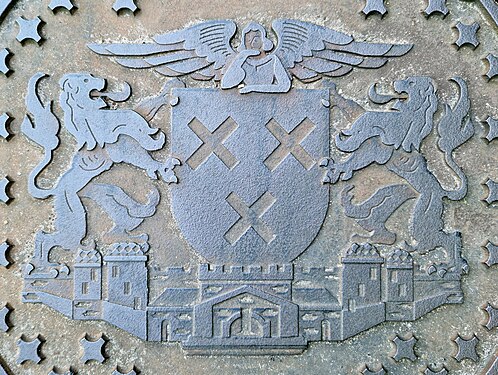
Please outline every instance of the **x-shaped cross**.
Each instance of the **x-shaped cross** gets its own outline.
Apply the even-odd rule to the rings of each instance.
[[[304,149],[301,144],[305,139],[313,130],[315,127],[313,123],[306,118],[295,128],[288,134],[273,118],[266,126],[271,133],[280,143],[280,144],[269,156],[264,162],[267,168],[272,171],[276,169],[286,158],[290,153],[307,171],[316,163],[311,156]]]
[[[187,163],[192,169],[196,169],[209,158],[210,155],[214,153],[230,170],[237,165],[238,161],[235,157],[223,144],[237,128],[237,124],[230,118],[228,118],[211,133],[199,120],[195,119],[188,124],[189,128],[196,134],[203,143],[190,157],[187,161]]]
[[[270,193],[266,192],[253,203],[249,207],[236,193],[230,193],[226,200],[230,205],[240,216],[239,220],[226,232],[225,239],[233,246],[251,227],[268,245],[275,237],[270,227],[260,218],[272,207],[276,200]]]

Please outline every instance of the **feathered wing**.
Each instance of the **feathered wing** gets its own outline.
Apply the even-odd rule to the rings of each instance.
[[[272,27],[278,37],[278,44],[274,53],[278,56],[289,73],[304,82],[311,82],[324,77],[336,77],[346,75],[354,68],[378,68],[384,65],[390,58],[404,55],[412,48],[411,44],[402,45],[378,43],[355,42],[352,36],[317,25],[310,23],[296,20],[282,19],[273,22]]]
[[[221,71],[228,59],[234,52],[229,42],[236,33],[236,25],[233,21],[225,20],[204,22],[178,31],[155,36],[152,43],[142,43],[132,44],[128,43],[106,44],[89,44],[88,47],[97,54],[116,57],[116,61],[121,65],[129,68],[142,69],[150,68],[165,76],[172,77],[188,75],[197,80],[221,79]]]

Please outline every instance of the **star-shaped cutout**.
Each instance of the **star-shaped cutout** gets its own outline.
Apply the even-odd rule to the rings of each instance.
[[[379,370],[373,370],[367,365],[365,365],[363,371],[362,369],[361,374],[366,375],[386,375],[387,373],[383,365],[381,365]]]
[[[479,341],[475,333],[472,338],[468,339],[464,339],[459,335],[453,340],[458,348],[457,354],[453,357],[460,363],[463,359],[469,359],[475,362],[479,362],[479,357],[476,350],[476,347]]]
[[[488,316],[488,320],[486,324],[484,326],[489,330],[491,330],[497,327],[498,327],[498,309],[488,303],[486,307],[483,309],[487,312]]]
[[[0,115],[0,137],[7,139],[11,135],[9,131],[8,130],[8,125],[12,119],[12,117],[7,113],[2,113],[4,114]]]
[[[65,371],[58,369],[60,368],[55,367],[54,366],[48,375],[74,375],[76,374],[75,370],[73,370],[70,366],[69,370],[64,372]]]
[[[8,187],[11,182],[8,177],[4,177],[4,178],[0,180],[0,201],[4,203],[7,203],[12,199],[8,196],[7,191]]]
[[[488,191],[488,195],[485,199],[486,203],[490,205],[497,201],[498,201],[498,183],[495,182],[488,178],[485,184],[487,187]]]
[[[42,23],[42,21],[38,16],[33,19],[28,20],[21,16],[17,18],[16,22],[18,23],[19,27],[19,32],[16,38],[21,44],[28,40],[32,40],[38,44],[42,41],[42,37],[39,33],[39,29]]]
[[[489,143],[490,142],[494,140],[496,138],[498,138],[498,119],[495,119],[489,116],[488,117],[485,121],[488,127],[488,131],[486,137]]]
[[[384,3],[384,0],[366,0],[366,4],[362,10],[363,14],[367,17],[372,14],[376,14],[374,13],[380,14],[382,18],[387,12],[387,10]]]
[[[443,15],[443,19],[449,12],[448,9],[446,5],[446,0],[428,0],[428,5],[424,11],[427,17],[429,17],[434,14],[439,13]]]
[[[137,5],[135,4],[135,0],[116,0],[112,8],[117,13],[118,13],[123,10],[128,10],[132,12],[133,13],[135,13],[138,9]]]
[[[477,33],[480,28],[479,22],[474,22],[470,25],[464,24],[459,21],[454,27],[458,30],[459,34],[458,38],[454,44],[460,49],[463,45],[471,45],[475,49],[479,45],[479,41],[477,37]]]
[[[61,9],[65,9],[71,13],[72,12],[77,8],[75,6],[72,2],[72,0],[52,0],[48,6],[50,10],[54,13],[58,10]]]
[[[113,371],[112,375],[138,375],[137,368],[136,370],[135,366],[128,372],[122,372],[118,365],[118,367]]]
[[[486,77],[490,80],[497,76],[498,74],[498,57],[492,54],[488,54],[485,59],[488,61],[489,67],[487,74],[486,72]]]
[[[7,253],[10,248],[10,244],[7,242],[2,242],[4,243],[0,244],[0,266],[7,267],[12,263],[8,260]]]
[[[488,254],[488,258],[483,262],[489,267],[498,264],[498,246],[488,241],[488,243],[484,246],[487,250]]]
[[[91,361],[96,361],[102,364],[105,360],[103,353],[104,346],[106,342],[102,335],[99,339],[95,340],[90,340],[90,338],[87,334],[86,336],[79,341],[84,351],[84,353],[80,360],[84,363]]]
[[[42,343],[39,335],[34,340],[28,341],[23,335],[18,341],[19,353],[17,361],[18,364],[22,364],[28,361],[31,361],[37,364],[43,359],[40,355],[40,347]]]
[[[8,65],[8,61],[13,54],[6,48],[4,48],[0,50],[0,72],[7,76],[12,72],[12,71]]]
[[[396,347],[396,352],[392,357],[395,361],[399,362],[401,360],[405,358],[411,361],[416,361],[417,357],[414,351],[414,347],[418,340],[413,335],[408,339],[403,339],[398,335],[392,340]]]
[[[427,366],[424,372],[422,373],[425,375],[447,375],[448,373],[448,371],[445,366],[442,366],[442,369],[438,371],[433,369],[432,367]]]
[[[4,307],[0,309],[0,330],[4,332],[7,332],[10,328],[11,326],[9,325],[8,316],[12,310],[8,305],[5,305]]]

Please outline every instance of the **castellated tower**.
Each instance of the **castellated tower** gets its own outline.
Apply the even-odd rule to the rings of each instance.
[[[385,262],[375,247],[369,244],[353,244],[342,259],[343,268],[342,271],[342,301],[343,333],[342,338],[345,339],[385,321],[385,306],[381,299],[381,265]]]
[[[147,286],[148,274],[146,265],[147,257],[143,249],[139,244],[133,243],[125,243],[121,244],[112,244],[104,258],[107,268],[107,274],[108,302],[132,308],[136,310],[145,310],[148,302]]]
[[[397,248],[388,258],[386,262],[386,267],[387,271],[385,283],[386,287],[386,302],[413,302],[414,298],[414,269],[412,256],[407,252]]]
[[[100,301],[102,294],[102,261],[100,253],[96,250],[79,250],[78,254],[75,259],[74,268],[74,299],[81,301]]]
[[[102,315],[102,308],[101,304],[102,292],[102,258],[100,254],[97,250],[82,250],[80,249],[75,259],[74,266],[74,279],[73,290],[74,294],[73,305],[73,316],[75,319],[88,320],[99,319]]]

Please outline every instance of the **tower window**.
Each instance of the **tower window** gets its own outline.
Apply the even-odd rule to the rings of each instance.
[[[358,287],[358,293],[359,297],[365,297],[366,287],[365,289],[365,284],[359,284]]]
[[[377,280],[377,268],[375,267],[371,267],[370,270],[370,279],[373,280]]]
[[[397,283],[398,281],[398,272],[396,271],[391,271],[391,282],[393,283]]]
[[[125,282],[124,285],[124,289],[123,293],[126,295],[129,295],[131,291],[131,287],[130,282]]]
[[[119,277],[119,267],[117,266],[112,266],[112,276],[113,278],[118,277]]]
[[[93,268],[92,268],[90,272],[90,277],[91,281],[96,281],[97,279],[97,269]]]
[[[349,311],[354,312],[356,311],[356,301],[353,299],[349,299],[348,302],[348,307]]]
[[[83,295],[87,295],[89,291],[88,290],[88,282],[83,282],[82,284],[82,288],[81,292]]]
[[[406,297],[407,295],[407,286],[406,284],[403,284],[399,285],[399,296],[402,297]]]

